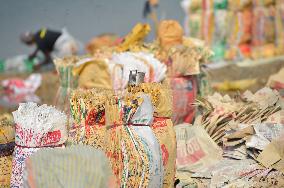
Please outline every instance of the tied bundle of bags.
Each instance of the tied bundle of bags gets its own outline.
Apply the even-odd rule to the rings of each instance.
[[[275,39],[275,25],[274,27],[275,19],[275,7],[272,5],[268,6],[270,7],[255,6],[254,9],[254,13],[253,18],[254,16],[253,29],[253,45],[257,46],[266,44],[267,43],[274,43]]]
[[[215,59],[223,59],[225,51],[227,35],[227,29],[227,14],[228,14],[226,9],[228,5],[227,0],[183,0],[181,5],[184,10],[186,14],[185,23],[185,34],[188,36],[204,40],[207,45],[211,46],[215,54]]]
[[[276,44],[278,49],[278,53],[281,54],[283,54],[284,52],[284,1],[282,0],[276,0]]]
[[[164,173],[163,187],[173,187],[175,172],[176,147],[176,141],[175,132],[173,127],[173,123],[171,119],[173,110],[172,109],[172,96],[171,91],[167,85],[168,84],[148,83],[144,83],[134,87],[129,87],[128,90],[132,93],[140,93],[144,92],[146,94],[150,96],[152,103],[154,111],[153,116],[153,122],[151,126],[150,126],[160,145],[161,150],[164,169]]]
[[[254,4],[253,11],[253,33],[252,44],[253,46],[252,57],[256,59],[260,58],[264,58],[276,56],[277,55],[276,40],[276,34],[277,30],[276,23],[276,12],[275,1],[270,0],[268,1],[254,0],[253,3]]]
[[[55,99],[54,104],[57,108],[66,112],[67,113],[69,113],[70,109],[69,104],[68,102],[70,97],[71,91],[77,87],[77,79],[72,73],[72,71],[76,62],[80,60],[80,58],[76,56],[67,56],[69,57],[59,58],[55,59],[54,62],[57,72],[59,76],[59,86]]]
[[[214,21],[214,1],[212,0],[203,0],[202,3],[202,19],[203,17],[202,24],[202,40],[203,40],[207,43],[205,44],[212,45],[213,43],[213,37],[215,28]]]
[[[229,60],[238,60],[251,57],[251,44],[252,38],[253,10],[251,4],[251,2],[238,2],[240,3],[237,7],[229,6],[230,8],[228,12],[227,20],[229,24],[228,25],[227,30],[228,34],[227,43],[230,49],[226,51],[225,58]],[[239,1],[234,2],[230,0],[229,5],[236,3]]]
[[[196,39],[188,38],[184,37],[182,43],[179,44],[171,47],[168,52],[169,60],[170,61],[168,65],[168,75],[172,77],[179,77],[186,76],[197,75],[201,73],[200,69],[200,65],[205,64],[206,64],[211,56],[212,56],[213,52],[206,47],[202,41]]]
[[[17,111],[13,112],[14,121],[16,125],[15,134],[15,144],[16,144],[13,155],[11,184],[11,187],[23,187],[23,170],[25,166],[25,160],[34,153],[43,148],[49,147],[50,148],[59,147],[63,147],[65,142],[67,138],[67,131],[66,126],[67,118],[65,114],[52,107],[45,105],[39,106],[35,103],[21,103]]]
[[[92,146],[96,148],[104,149],[104,143],[106,127],[105,124],[105,103],[109,100],[110,96],[114,95],[113,91],[103,89],[96,88],[87,90],[78,89],[74,91],[70,100],[71,112],[72,116],[74,120],[74,124],[71,129],[69,133],[69,138],[71,143],[74,144],[80,143]]]
[[[183,0],[181,4],[186,13],[185,26],[186,34],[193,37],[196,37],[205,41],[207,45],[210,45],[215,54],[213,60],[218,61],[222,60],[237,61],[247,59],[252,59],[271,58],[283,54],[283,6],[283,0]]]
[[[106,103],[106,114],[107,134],[106,138],[112,138],[106,142],[106,151],[112,162],[113,169],[120,179],[121,185],[125,184],[130,186],[143,185],[147,187],[173,187],[175,168],[175,136],[172,123],[169,118],[171,115],[171,102],[168,90],[159,84],[151,83],[135,85],[128,86],[127,92],[124,96],[124,100],[117,98],[110,103]],[[125,170],[130,172],[127,178],[124,175]],[[139,168],[133,169],[134,166],[139,166]],[[146,175],[140,177],[141,173]],[[142,164],[141,168],[139,164]]]
[[[9,114],[2,114],[4,115],[0,115],[0,187],[10,187],[10,181],[12,170],[12,154],[14,149],[15,143],[14,141],[15,135],[13,120],[12,116]]]
[[[120,95],[114,94],[114,91],[106,90],[102,89],[80,90],[75,91],[70,102],[73,116],[78,125],[74,127],[75,131],[75,135],[70,135],[75,142],[93,146],[93,147],[100,148],[104,151],[111,161],[111,167],[121,186],[131,187],[135,187],[140,185],[148,187],[172,187],[174,182],[175,166],[175,154],[176,150],[175,135],[172,122],[170,118],[172,114],[171,97],[169,89],[161,84],[153,83],[145,83],[137,85],[128,85],[127,90]]]
[[[214,30],[214,23],[213,0],[184,0],[180,3],[186,13],[185,26],[185,28],[186,34],[192,37],[202,39],[209,43],[210,43],[213,36]]]
[[[57,59],[54,61],[60,80],[60,84],[55,100],[55,106],[59,109],[64,111],[68,116],[68,123],[71,127],[72,123],[70,120],[70,106],[69,99],[70,101],[72,91],[76,89],[77,87],[85,89],[94,88],[102,88],[111,89],[111,80],[107,65],[104,61],[103,57],[105,54],[98,57],[86,56],[74,56],[66,57],[61,59]]]
[[[219,60],[224,58],[226,47],[228,31],[227,29],[228,27],[228,10],[227,12],[228,1],[226,0],[215,0],[214,3],[214,30],[212,42],[212,48],[214,52],[214,59],[212,60]]]
[[[130,94],[126,95],[124,100],[117,96],[113,96],[110,100],[106,101],[105,108],[105,113],[107,130],[105,135],[106,141],[104,150],[110,159],[113,171],[120,183],[120,186],[133,187],[141,186],[150,187],[161,187],[163,182],[163,169],[161,152],[158,141],[150,127],[153,117],[153,110],[149,96],[142,94],[136,96]]]
[[[197,11],[191,14],[191,16],[187,18],[186,23],[188,29],[187,33],[190,33],[190,36],[196,38],[202,38],[202,32],[201,34],[202,30],[201,31],[202,24],[201,26],[202,20],[202,11],[200,10]]]
[[[192,104],[194,101],[197,94],[197,82],[196,77],[200,72],[200,64],[206,63],[211,56],[212,56],[212,52],[204,46],[204,45],[201,41],[190,38],[183,37],[183,32],[180,25],[176,21],[170,20],[165,20],[160,23],[159,30],[159,34],[158,38],[159,40],[160,50],[167,54],[165,58],[167,63],[168,69],[168,73],[173,91],[173,107],[174,105],[173,120],[174,124],[185,122],[191,122],[194,116],[195,110]],[[170,32],[175,30],[182,32]]]

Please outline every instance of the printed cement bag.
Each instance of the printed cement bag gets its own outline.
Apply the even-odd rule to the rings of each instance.
[[[191,123],[194,117],[195,113],[195,107],[191,104],[193,104],[196,98],[197,94],[197,83],[196,76],[185,76],[183,77],[175,77],[171,79],[171,84],[173,92],[173,115],[172,119],[175,126],[176,125],[184,122],[188,123]]]
[[[177,167],[177,171],[187,171],[194,172],[199,171],[217,163],[222,157],[222,151],[201,126],[191,126],[188,124],[182,124],[175,126],[177,145],[177,158],[176,163]]]

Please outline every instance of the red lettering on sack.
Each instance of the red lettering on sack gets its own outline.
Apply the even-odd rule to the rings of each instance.
[[[195,138],[193,138],[182,144],[178,144],[177,149],[177,163],[180,165],[193,164],[197,162],[205,156],[205,152],[202,149],[197,139]]]
[[[154,120],[153,127],[152,125],[153,129],[154,129],[167,126],[167,122],[165,121],[168,119],[164,118],[157,118],[157,116]]]
[[[43,145],[53,144],[59,142],[61,138],[61,132],[60,130],[56,130],[58,131],[48,132],[47,136],[43,138]]]

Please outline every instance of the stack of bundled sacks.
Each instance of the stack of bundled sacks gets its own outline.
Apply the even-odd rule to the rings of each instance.
[[[215,53],[215,61],[224,59],[236,61],[249,58],[256,59],[272,57],[283,54],[283,1],[279,0],[183,0],[182,5],[186,13],[186,22],[185,26],[187,30],[188,35],[202,39],[209,45],[210,45]]]
[[[23,187],[23,174],[25,166],[25,162],[31,155],[44,148],[54,148],[63,147],[68,135],[66,127],[67,122],[67,118],[65,114],[59,111],[53,107],[45,105],[39,106],[35,103],[21,103],[17,111],[13,112],[14,121],[16,125],[15,126],[15,147],[13,155],[11,183],[11,187]]]
[[[109,161],[103,152],[90,146],[74,146],[65,148],[65,143],[67,139],[67,116],[53,107],[45,105],[39,106],[34,103],[21,103],[18,110],[13,112],[15,127],[13,121],[13,117],[9,115],[0,115],[0,148],[1,146],[0,155],[1,166],[0,171],[0,187],[56,187],[118,187],[111,169]],[[14,149],[13,157],[11,156]]]
[[[73,117],[77,125],[74,128],[70,134],[70,140],[73,144],[80,143],[92,146],[103,150],[110,160],[112,169],[118,181],[120,186],[133,187],[173,187],[175,175],[175,153],[176,149],[175,134],[172,122],[170,118],[172,114],[171,97],[170,91],[166,86],[156,83],[144,83],[136,85],[128,85],[127,90],[122,93],[118,94],[112,91],[102,89],[82,90],[75,91],[70,101]]]
[[[279,1],[277,2],[273,0],[257,1],[255,0],[253,3],[253,13],[252,38],[252,44],[254,48],[253,47],[252,53],[252,57],[257,58],[269,57],[274,56],[277,54],[276,46],[277,42],[277,32],[276,21],[276,6],[280,6]]]
[[[284,22],[283,24],[284,16],[284,1],[282,0],[276,0],[275,8],[276,12],[276,19],[275,17],[276,23],[276,35],[277,39],[276,44],[279,49],[279,53],[283,53],[284,49],[283,40],[284,42]]]
[[[96,49],[90,56],[80,57],[72,57],[61,59],[55,61],[56,66],[61,76],[61,85],[66,85],[63,94],[70,93],[73,87],[78,87],[84,89],[100,88],[105,89],[114,89],[115,93],[123,91],[127,86],[130,71],[135,70],[145,73],[145,82],[150,83],[156,82],[158,83],[168,79],[169,77],[174,93],[173,105],[175,110],[173,119],[175,124],[183,122],[191,122],[194,116],[194,110],[191,105],[194,101],[197,94],[197,83],[196,76],[201,73],[199,64],[206,63],[212,54],[210,50],[204,46],[204,43],[199,40],[183,37],[184,32],[179,23],[173,20],[166,20],[161,23],[159,27],[157,40],[150,43],[144,43],[144,40],[150,30],[149,24],[137,24],[127,36],[125,36],[123,42],[116,46],[110,47],[104,47]],[[71,69],[68,71],[59,71],[66,66]],[[66,102],[69,96],[63,98],[67,107]],[[64,112],[69,113],[68,106]],[[63,97],[57,97],[59,99]]]
[[[14,149],[15,143],[14,141],[15,135],[13,120],[12,116],[9,114],[4,114],[0,116],[0,187],[2,187],[6,188],[10,187],[10,182],[12,167],[12,154]]]
[[[171,20],[167,20],[160,23],[159,30],[159,34],[158,39],[159,47],[156,51],[157,56],[164,62],[167,64],[168,70],[168,76],[170,79],[171,85],[173,92],[173,120],[174,124],[178,124],[184,122],[191,123],[193,119],[195,114],[195,110],[192,106],[197,95],[197,76],[201,73],[200,68],[201,65],[207,63],[212,54],[210,50],[204,46],[203,42],[195,39],[189,38],[185,38],[183,35],[183,31],[180,25],[175,21]]]
[[[206,47],[202,41],[196,39],[184,37],[184,32],[179,23],[173,20],[166,20],[161,22],[159,26],[157,39],[151,43],[144,43],[140,40],[139,42],[136,40],[141,38],[147,34],[147,27],[139,25],[135,26],[130,34],[126,38],[125,42],[118,46],[119,51],[120,50],[135,52],[145,52],[154,54],[154,57],[167,66],[167,77],[170,81],[173,92],[173,120],[174,124],[185,122],[191,122],[194,117],[194,109],[191,104],[197,96],[197,75],[200,74],[200,65],[206,63],[213,53]]]
[[[253,23],[253,19],[252,2],[250,1],[229,1],[229,7],[227,19],[226,21],[231,24],[227,24],[227,40],[225,44],[224,45],[224,54],[226,59],[231,60],[240,60],[251,57],[251,43],[253,34],[252,31]],[[229,49],[227,52],[226,49],[227,46]]]
[[[147,25],[138,24],[133,30],[134,34],[131,33],[130,35],[125,37],[124,43],[116,48],[108,48],[98,49],[92,56],[83,58],[76,63],[72,71],[74,76],[78,78],[78,87],[86,89],[99,88],[121,90],[125,89],[127,85],[129,77],[129,72],[132,70],[137,70],[145,73],[145,82],[160,82],[165,79],[166,75],[167,67],[163,64],[150,52],[137,52],[126,50],[127,49],[134,44],[139,43],[139,40],[144,39],[145,36],[143,32],[148,32],[143,30]]]
[[[283,102],[278,92],[267,88],[263,88],[254,94],[248,91],[234,99],[227,96],[222,96],[216,93],[197,102],[201,110],[201,115],[197,118],[193,127],[186,129],[192,129],[191,134],[196,134],[192,136],[186,135],[186,139],[181,136],[186,128],[178,126],[177,139],[177,162],[179,178],[186,182],[184,175],[186,171],[192,179],[188,184],[201,184],[213,187],[262,187],[273,186],[280,187],[284,186],[283,176],[284,177],[283,165],[284,155],[283,151],[284,149],[283,135],[284,136]],[[191,141],[187,144],[194,148],[188,154],[192,159],[184,159],[183,149],[180,145],[187,139]]]
[[[182,4],[181,4],[187,14],[186,13],[185,25],[185,29],[186,33],[190,33],[190,36],[196,38],[202,38],[202,22],[203,24],[202,17],[202,1],[194,0],[192,1],[183,1]]]

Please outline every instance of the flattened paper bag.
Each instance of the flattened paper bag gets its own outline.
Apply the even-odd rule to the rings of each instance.
[[[214,164],[218,162],[222,157],[222,151],[201,126],[192,126],[188,124],[183,124],[175,126],[177,145],[177,158],[176,162],[178,171],[189,171],[193,172],[201,170]]]

